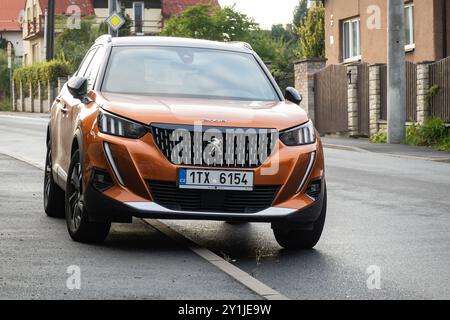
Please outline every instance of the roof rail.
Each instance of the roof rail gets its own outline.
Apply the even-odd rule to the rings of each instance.
[[[108,34],[100,36],[95,40],[96,44],[98,42],[105,41],[109,43],[112,42],[112,36]]]
[[[232,42],[227,42],[232,45],[237,45],[243,47],[252,51],[253,51],[253,49],[251,45],[249,43],[241,41],[230,41]]]

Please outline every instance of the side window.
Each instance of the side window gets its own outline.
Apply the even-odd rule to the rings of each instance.
[[[102,62],[105,54],[105,50],[103,47],[99,47],[94,56],[85,73],[84,77],[88,79],[88,90],[92,89],[94,84]]]
[[[97,50],[97,48],[94,48],[88,52],[78,70],[78,71],[76,75],[79,76],[84,76],[86,70],[90,64],[91,61],[94,55]]]

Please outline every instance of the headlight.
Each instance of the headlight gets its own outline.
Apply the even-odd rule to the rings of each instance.
[[[137,139],[142,137],[147,133],[147,129],[142,125],[137,123],[114,115],[101,110],[98,116],[98,127],[101,133],[123,137]]]
[[[290,146],[294,146],[311,144],[316,142],[316,136],[314,127],[311,121],[308,122],[298,127],[291,129],[285,131],[280,133],[280,139],[285,145]]]

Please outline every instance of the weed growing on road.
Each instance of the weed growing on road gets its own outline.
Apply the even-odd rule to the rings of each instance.
[[[381,131],[377,133],[372,135],[370,138],[371,143],[387,143],[387,133],[383,131]]]
[[[227,262],[231,263],[232,261],[231,257],[225,253],[221,252],[221,254],[224,260]]]

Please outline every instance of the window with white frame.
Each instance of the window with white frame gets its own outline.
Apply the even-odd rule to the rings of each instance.
[[[406,45],[406,49],[413,49],[415,44],[414,33],[414,5],[412,4],[407,4],[405,7],[405,33]]]
[[[358,60],[361,58],[361,53],[360,30],[360,18],[357,18],[344,21],[342,25],[343,41],[343,46],[342,44],[343,52],[343,58],[344,62],[348,62]]]

